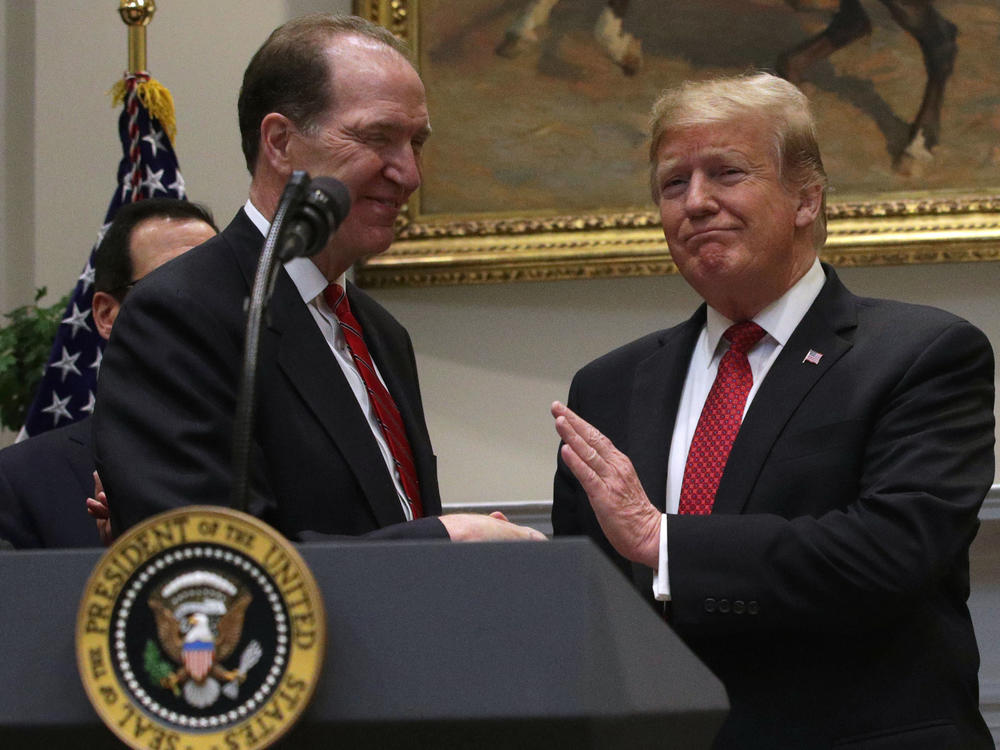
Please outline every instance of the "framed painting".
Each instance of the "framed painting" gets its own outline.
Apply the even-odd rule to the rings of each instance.
[[[829,180],[827,261],[842,266],[1000,260],[1000,58],[995,53],[1000,34],[1000,5],[993,0],[907,0],[905,10],[894,0],[858,4],[855,0],[432,0],[355,0],[355,12],[382,24],[410,43],[425,85],[434,133],[424,151],[424,183],[400,219],[393,248],[358,269],[358,282],[368,286],[458,284],[675,273],[648,191],[647,112],[660,90],[683,80],[760,69],[778,70],[798,83],[813,103]]]

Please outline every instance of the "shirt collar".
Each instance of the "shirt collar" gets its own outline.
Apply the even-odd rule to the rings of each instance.
[[[769,305],[752,319],[780,346],[784,346],[815,300],[825,282],[825,276],[818,256],[806,273],[777,300]],[[705,344],[710,362],[724,332],[734,323],[709,305],[707,309]]]
[[[264,237],[266,237],[270,228],[270,221],[254,206],[248,197],[243,208],[245,212]]]
[[[329,283],[319,269],[309,258],[299,257],[286,262],[283,265],[298,291],[303,301],[308,304],[321,295]],[[245,213],[265,238],[270,230],[270,223],[248,198],[244,205]],[[345,283],[345,274],[341,274],[335,282],[343,287]]]

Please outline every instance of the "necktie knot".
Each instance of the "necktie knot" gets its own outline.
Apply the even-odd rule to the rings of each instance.
[[[339,318],[343,317],[342,312],[345,311],[349,312],[350,310],[345,288],[336,283],[331,283],[324,289],[324,297],[329,307]]]
[[[730,350],[740,354],[746,354],[766,333],[759,325],[752,321],[744,321],[731,326],[724,332],[723,337],[730,342]]]

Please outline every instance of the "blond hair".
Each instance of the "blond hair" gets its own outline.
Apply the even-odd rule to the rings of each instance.
[[[650,120],[651,141],[649,154],[651,189],[654,202],[660,200],[655,176],[657,154],[664,139],[670,132],[716,123],[730,123],[751,118],[760,118],[772,127],[774,154],[780,179],[790,189],[807,189],[819,185],[823,190],[822,206],[815,228],[815,246],[820,248],[827,238],[825,213],[827,178],[823,165],[817,140],[815,123],[806,96],[791,83],[769,73],[757,72],[731,77],[723,77],[700,81],[686,81],[661,93],[652,108]]]

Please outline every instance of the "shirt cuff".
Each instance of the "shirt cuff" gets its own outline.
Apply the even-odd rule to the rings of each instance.
[[[667,528],[667,515],[662,513],[661,518],[659,538],[659,555],[658,564],[654,575],[652,587],[656,601],[671,601],[671,596],[668,571]]]

